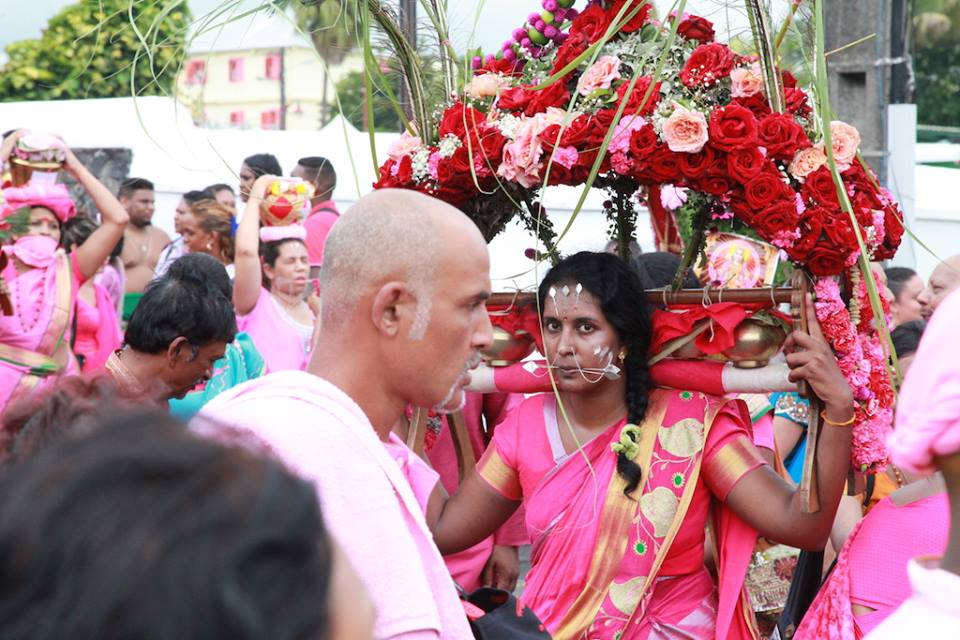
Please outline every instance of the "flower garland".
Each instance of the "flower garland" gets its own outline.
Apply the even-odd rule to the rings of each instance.
[[[892,427],[894,395],[887,372],[887,358],[869,303],[866,284],[856,276],[851,276],[851,284],[855,294],[849,310],[841,298],[839,284],[833,278],[820,278],[815,285],[816,299],[815,308],[823,333],[836,355],[839,366],[853,393],[856,405],[851,454],[852,467],[862,472],[881,471],[889,461],[885,441]],[[890,306],[882,288],[878,287],[885,315]]]

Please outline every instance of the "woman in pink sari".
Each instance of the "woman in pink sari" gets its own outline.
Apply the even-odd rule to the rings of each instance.
[[[640,281],[624,262],[609,254],[579,253],[559,263],[545,278],[539,289],[545,349],[559,393],[531,397],[499,427],[475,474],[467,478],[431,524],[441,553],[456,551],[491,533],[523,502],[533,547],[524,599],[556,639],[629,640],[652,638],[756,638],[752,615],[743,591],[744,576],[758,531],[770,539],[801,547],[821,548],[825,543],[842,489],[849,458],[850,430],[845,426],[828,426],[822,436],[817,462],[822,510],[814,514],[801,513],[799,494],[765,464],[753,444],[749,418],[742,403],[693,392],[650,390],[646,363],[650,332]],[[790,337],[788,359],[794,379],[806,379],[826,403],[825,418],[841,425],[853,414],[853,397],[815,323],[810,334],[797,332]],[[719,552],[716,578],[704,567],[704,545],[708,530]]]
[[[238,316],[238,329],[250,335],[266,362],[268,371],[303,370],[307,364],[319,306],[309,304],[305,297],[309,267],[306,245],[306,230],[299,224],[260,228],[260,207],[266,188],[275,176],[260,176],[252,187],[242,220],[237,230],[235,262],[234,303]],[[316,296],[311,294],[311,303],[318,303]]]
[[[102,224],[86,241],[69,254],[57,248],[61,237],[61,225],[77,213],[65,187],[60,184],[30,183],[20,188],[12,187],[3,190],[5,214],[29,208],[29,229],[12,244],[2,248],[7,261],[1,275],[9,290],[13,308],[13,315],[0,315],[0,412],[13,400],[20,399],[36,389],[48,386],[61,374],[78,372],[77,363],[70,349],[71,325],[79,288],[98,271],[122,236],[129,216],[114,195],[79,162],[67,148],[63,167],[89,194],[102,217]],[[14,144],[24,132],[15,132],[6,139],[0,153],[0,162],[6,163]]]

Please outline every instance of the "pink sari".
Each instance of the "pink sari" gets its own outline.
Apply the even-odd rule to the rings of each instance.
[[[741,404],[696,393],[654,390],[634,460],[644,469],[642,482],[630,497],[624,496],[625,481],[616,472],[616,459],[609,446],[618,440],[625,421],[620,421],[568,456],[561,445],[554,397],[547,394],[528,399],[498,430],[478,469],[482,477],[505,497],[525,500],[527,528],[534,542],[524,598],[556,639],[623,640],[714,637],[739,638],[756,637],[742,583],[757,534],[721,504],[739,478],[763,463],[750,441],[749,423]],[[706,525],[712,514],[720,551],[718,584],[705,569],[703,560]]]
[[[77,316],[74,343],[74,353],[83,356],[82,371],[89,372],[101,370],[112,353],[120,347],[122,339],[117,311],[108,291],[101,285],[93,283],[96,305],[91,305],[81,298],[77,298],[75,310]]]
[[[59,375],[77,373],[78,367],[69,347],[69,329],[77,293],[82,280],[71,257],[61,251],[53,252],[55,244],[47,249],[37,237],[31,237],[31,247],[22,242],[2,248],[10,261],[1,273],[11,292],[13,315],[0,315],[0,412],[11,402],[24,398],[33,391],[47,387],[54,383]],[[33,267],[20,274],[15,270],[14,255]]]

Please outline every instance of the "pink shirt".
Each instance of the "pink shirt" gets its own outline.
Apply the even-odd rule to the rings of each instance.
[[[237,429],[263,442],[288,468],[316,486],[326,528],[339,543],[366,586],[377,610],[375,638],[412,640],[429,639],[471,640],[472,636],[456,592],[426,524],[423,511],[403,471],[376,434],[362,410],[341,389],[318,377],[301,371],[286,371],[271,374],[232,388],[210,401],[190,424],[192,429],[215,440],[224,434],[224,427]]]
[[[313,328],[296,322],[280,305],[266,289],[261,288],[256,304],[249,314],[237,318],[238,330],[249,335],[265,361],[269,372],[304,369],[308,361],[308,348]]]
[[[936,558],[916,558],[907,564],[907,573],[913,594],[895,612],[866,636],[868,640],[901,640],[907,638],[953,638],[960,628],[960,576],[940,569]]]
[[[306,243],[309,261],[311,266],[321,266],[323,261],[324,245],[332,227],[339,218],[340,214],[333,200],[328,200],[320,203],[312,209],[303,225],[306,229],[307,233]]]

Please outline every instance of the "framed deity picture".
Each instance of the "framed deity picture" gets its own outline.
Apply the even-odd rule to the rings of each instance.
[[[768,286],[773,284],[779,260],[779,249],[773,245],[741,235],[723,232],[713,232],[707,235],[705,246],[706,259],[697,265],[696,273],[700,280],[711,287],[726,288],[750,288]]]

